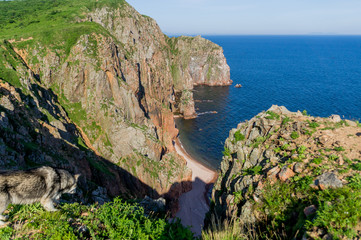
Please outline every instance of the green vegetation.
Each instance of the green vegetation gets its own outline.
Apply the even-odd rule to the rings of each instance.
[[[245,138],[245,137],[240,131],[241,130],[236,131],[234,134],[234,138],[235,142],[243,141]]]
[[[317,196],[318,204],[318,208],[316,216],[312,221],[307,221],[306,227],[309,228],[315,226],[327,229],[327,231],[333,235],[333,239],[338,239],[346,237],[350,239],[356,236],[356,233],[353,229],[358,223],[361,217],[361,195],[359,190],[353,189],[349,187],[343,187],[343,188],[327,190],[323,191],[319,191]]]
[[[244,170],[244,175],[257,175],[262,174],[262,166],[258,165],[255,166],[251,168],[247,169]]]
[[[345,151],[345,149],[341,146],[339,147],[335,147],[334,150],[337,151]]]
[[[299,133],[295,131],[293,131],[290,136],[291,136],[292,139],[297,139],[299,137]]]
[[[287,126],[288,124],[291,120],[287,115],[284,119],[283,117],[282,124],[283,126]]]
[[[280,119],[280,115],[272,111],[268,111],[265,113],[269,115],[264,118],[274,120],[278,120]]]
[[[229,148],[225,147],[224,146],[224,151],[222,152],[224,157],[225,156],[231,157],[231,153]]]
[[[60,206],[60,211],[54,212],[47,212],[38,204],[21,206],[17,205],[10,207],[9,214],[11,225],[0,229],[0,239],[94,239],[194,239],[193,233],[189,229],[185,228],[177,221],[170,223],[162,217],[158,217],[150,215],[145,215],[142,207],[135,203],[127,203],[116,197],[113,202],[107,203],[101,206],[96,205],[86,206],[78,203],[68,204],[64,204]],[[16,230],[12,227],[16,224]]]
[[[127,3],[123,0],[103,0],[99,1],[93,0],[81,0],[77,1],[65,0],[15,0],[11,1],[4,1],[0,2],[0,41],[13,39],[12,44],[20,49],[27,48],[32,49],[42,45],[55,51],[58,56],[68,56],[71,49],[76,43],[82,35],[95,33],[110,36],[107,30],[98,24],[93,22],[83,22],[78,20],[85,17],[86,13],[94,9],[107,6],[113,8],[121,8]],[[17,77],[9,70],[6,71],[0,71],[2,75],[6,75],[4,79],[8,81]],[[39,48],[40,56],[47,52]],[[38,60],[35,56],[32,61],[37,62]],[[93,45],[94,40],[90,39],[91,44],[89,46]],[[93,50],[92,54],[96,54]],[[0,66],[2,65],[0,60]]]
[[[352,169],[355,170],[361,171],[361,163],[359,162],[357,163],[353,163],[351,166]]]
[[[309,127],[314,128],[316,128],[320,126],[321,125],[316,122],[312,122],[308,120],[307,121],[309,125]]]
[[[334,161],[338,159],[339,157],[336,155],[334,154],[332,154],[328,156],[329,160]]]
[[[353,230],[361,219],[361,176],[358,174],[348,178],[349,184],[346,186],[338,189],[314,190],[309,186],[313,182],[313,178],[309,176],[305,177],[294,177],[291,183],[278,182],[274,184],[267,184],[263,191],[263,201],[260,203],[256,203],[256,208],[262,213],[267,215],[267,220],[263,228],[268,233],[285,231],[288,236],[294,236],[298,232],[300,233],[311,230],[314,226],[325,229],[333,235],[334,239],[339,239],[343,237],[351,238],[357,235]],[[304,208],[312,205],[316,206],[316,212],[306,217],[303,212]]]
[[[264,142],[266,139],[266,137],[258,136],[257,138],[253,140],[252,144],[249,145],[254,148],[258,148],[260,144]]]
[[[321,157],[316,157],[318,158],[314,158],[312,162],[318,165],[319,164],[323,161],[323,158]]]

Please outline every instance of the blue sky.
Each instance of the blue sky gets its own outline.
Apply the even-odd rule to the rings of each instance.
[[[361,0],[221,0],[126,0],[142,14],[148,15],[156,20],[163,31],[168,34],[189,34],[193,35],[198,34],[342,34],[361,35]]]

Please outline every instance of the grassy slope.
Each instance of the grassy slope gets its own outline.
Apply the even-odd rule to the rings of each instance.
[[[111,8],[120,8],[127,3],[123,0],[104,0],[100,1],[90,0],[81,0],[77,1],[63,0],[48,1],[44,0],[17,0],[13,1],[0,2],[0,40],[8,40],[12,39],[17,40],[33,38],[33,40],[24,42],[16,45],[21,48],[21,44],[31,45],[39,42],[43,45],[56,50],[59,55],[68,54],[71,48],[77,41],[81,35],[91,33],[100,33],[106,35],[110,35],[104,28],[97,24],[92,22],[80,22],[79,20],[88,12],[96,8],[107,6]]]
[[[96,205],[86,206],[78,203],[68,204],[62,204],[57,212],[46,212],[39,204],[27,205],[15,205],[10,207],[8,212],[10,225],[0,228],[0,239],[65,239],[150,239],[194,239],[193,235],[189,229],[183,227],[179,222],[168,223],[164,218],[160,218],[153,216],[145,215],[142,207],[135,203],[128,203],[118,199],[114,199],[114,201],[100,206]]]

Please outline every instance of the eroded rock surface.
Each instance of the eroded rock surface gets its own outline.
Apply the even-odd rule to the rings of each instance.
[[[225,143],[225,149],[218,180],[215,185],[212,194],[213,206],[210,212],[210,216],[216,216],[222,221],[236,221],[241,224],[238,228],[244,229],[245,236],[253,228],[271,238],[277,236],[272,234],[283,232],[288,238],[293,238],[297,232],[297,239],[303,237],[307,239],[321,238],[325,236],[343,237],[348,236],[350,230],[354,234],[361,234],[358,230],[359,218],[346,228],[340,227],[339,222],[354,221],[352,215],[358,214],[352,202],[359,202],[359,193],[361,186],[361,130],[359,122],[342,120],[339,116],[332,116],[328,118],[312,117],[300,112],[290,112],[285,107],[273,106],[268,110],[259,114],[250,120],[239,124],[236,129],[232,129]],[[330,215],[339,217],[333,219]]]

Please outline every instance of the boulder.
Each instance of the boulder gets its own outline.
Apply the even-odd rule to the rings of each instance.
[[[320,188],[318,189],[324,190],[328,188],[339,188],[343,186],[342,181],[337,178],[336,174],[335,174],[331,172],[328,172],[324,173],[315,179],[315,180],[314,184]]]

